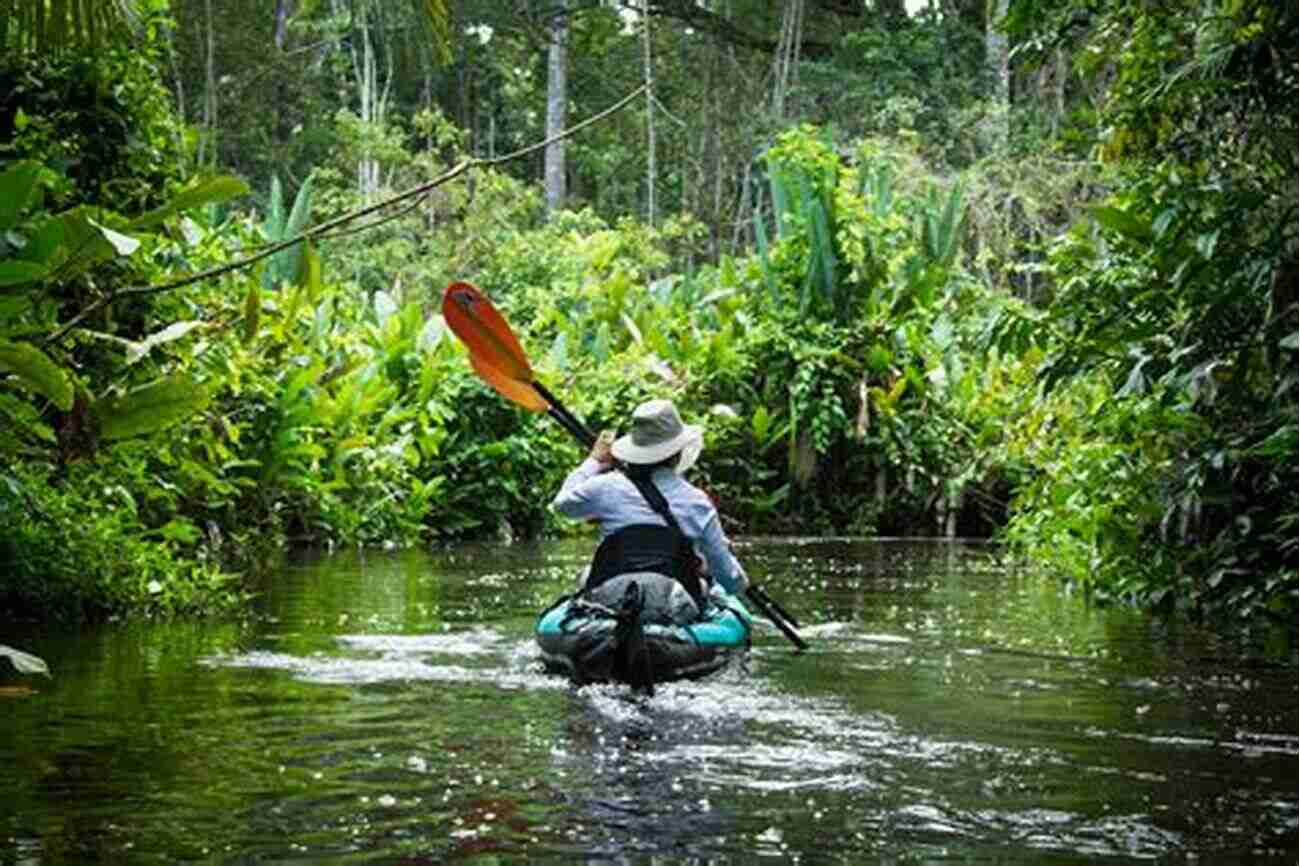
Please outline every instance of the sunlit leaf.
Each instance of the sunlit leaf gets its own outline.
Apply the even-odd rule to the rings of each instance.
[[[0,645],[0,657],[8,658],[18,672],[25,674],[42,674],[48,677],[50,673],[48,666],[45,661],[38,657],[4,645]]]
[[[180,339],[205,323],[199,320],[189,320],[176,322],[149,336],[145,340],[131,344],[127,351],[125,363],[129,366],[136,363],[151,352],[157,346]]]
[[[174,215],[206,205],[223,202],[249,193],[248,185],[237,178],[229,176],[212,176],[194,180],[168,202],[135,218],[129,225],[135,229],[144,229],[157,225]]]
[[[88,220],[112,246],[119,256],[130,256],[140,247],[140,241],[134,238],[111,229],[93,220]]]

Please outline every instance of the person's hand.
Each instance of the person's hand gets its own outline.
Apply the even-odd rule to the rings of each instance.
[[[615,439],[615,433],[610,430],[604,430],[599,435],[590,452],[590,458],[606,467],[612,467],[614,463],[611,447]]]

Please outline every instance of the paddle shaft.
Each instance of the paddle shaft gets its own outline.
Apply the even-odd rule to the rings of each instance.
[[[549,405],[548,414],[585,447],[590,448],[596,443],[596,437],[584,423],[570,412],[550,391],[535,380],[530,383],[533,388]]]
[[[758,585],[750,583],[745,594],[783,634],[800,650],[808,649],[808,644],[793,630],[799,627],[798,622],[790,615]],[[549,405],[548,414],[588,449],[593,446],[597,438],[584,423],[570,412],[550,390],[534,380],[530,384]]]

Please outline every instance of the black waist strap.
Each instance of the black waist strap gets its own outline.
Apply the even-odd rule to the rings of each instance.
[[[655,524],[634,524],[618,530],[605,539],[598,547],[586,583],[586,589],[592,589],[617,575],[635,572],[653,572],[675,579],[685,587],[699,607],[703,610],[703,592],[695,567],[695,556],[693,546],[680,530]]]

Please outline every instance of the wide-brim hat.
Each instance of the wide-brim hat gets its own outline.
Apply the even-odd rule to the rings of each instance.
[[[684,424],[673,403],[668,400],[661,399],[645,402],[634,410],[630,432],[614,441],[610,450],[616,459],[625,463],[645,465],[659,463],[676,454],[681,454],[674,469],[679,473],[684,472],[694,464],[702,450],[703,436],[701,426]]]

